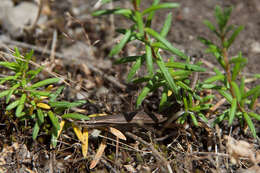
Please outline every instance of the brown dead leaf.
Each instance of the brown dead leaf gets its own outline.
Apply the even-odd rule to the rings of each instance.
[[[238,163],[239,158],[242,157],[248,158],[251,162],[255,163],[256,161],[255,154],[255,150],[252,144],[249,144],[248,142],[241,140],[238,141],[233,138],[230,136],[226,136],[224,137],[227,141],[227,145],[226,143],[227,149],[227,151],[230,155],[231,162],[234,164]]]
[[[260,167],[257,165],[255,165],[247,169],[242,169],[242,168],[238,170],[238,172],[236,173],[259,173],[260,171]]]
[[[126,140],[126,138],[124,134],[120,131],[119,130],[112,127],[109,127],[109,132],[110,132],[114,135],[120,139],[125,140]]]
[[[104,138],[101,143],[93,160],[92,160],[89,168],[92,169],[98,164],[102,156],[107,144],[106,143],[106,139]]]
[[[254,164],[259,164],[260,162],[260,151],[259,149],[256,153],[256,163]]]
[[[42,3],[42,14],[50,16],[52,13],[49,2],[48,0],[43,0]]]

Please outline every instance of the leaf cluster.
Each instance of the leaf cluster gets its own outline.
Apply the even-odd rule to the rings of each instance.
[[[144,54],[120,58],[115,61],[116,64],[129,63],[133,63],[127,77],[127,82],[132,82],[136,84],[141,83],[145,83],[144,87],[138,96],[136,104],[137,108],[141,106],[142,102],[146,98],[148,94],[160,88],[163,89],[159,109],[162,110],[171,105],[170,98],[174,96],[179,104],[183,104],[183,99],[187,97],[193,102],[195,94],[190,86],[189,76],[194,72],[198,72],[205,71],[205,69],[201,67],[199,63],[195,64],[192,64],[188,56],[180,50],[175,47],[166,39],[167,35],[170,30],[172,22],[172,13],[167,13],[163,26],[159,32],[152,29],[151,25],[156,11],[162,9],[170,9],[179,7],[179,3],[162,3],[158,0],[154,0],[151,6],[141,11],[140,8],[140,1],[133,0],[133,10],[129,9],[119,8],[107,10],[100,10],[93,13],[92,16],[97,16],[111,14],[121,15],[134,24],[129,28],[121,28],[117,29],[118,32],[124,35],[120,42],[111,49],[109,56],[114,56],[122,50],[126,44],[134,40],[137,40],[143,43],[144,47]],[[198,124],[195,117],[191,110],[195,105],[190,102],[190,111],[188,111],[188,106],[185,114],[191,115],[194,123],[194,124]],[[136,77],[138,72],[143,65],[145,66],[147,72],[145,75]],[[173,55],[171,58],[164,58],[160,50],[168,52]],[[182,62],[178,62],[177,58],[182,59]]]
[[[5,77],[0,78],[0,84],[4,84],[8,88],[0,92],[0,98],[5,97],[6,111],[13,112],[16,117],[21,121],[28,120],[33,123],[32,137],[35,141],[42,127],[47,126],[48,123],[51,127],[49,131],[51,136],[52,146],[55,147],[57,142],[58,132],[61,131],[60,122],[61,117],[59,115],[63,114],[64,110],[72,107],[79,106],[85,103],[85,101],[68,102],[64,101],[57,101],[64,87],[62,86],[56,89],[50,84],[55,84],[61,80],[58,78],[51,78],[36,82],[34,82],[37,76],[41,71],[42,67],[34,69],[30,69],[29,65],[33,55],[33,51],[31,51],[24,56],[22,56],[17,48],[15,48],[14,58],[15,56],[14,62],[0,61],[0,66],[4,67],[12,71],[14,75],[10,75]],[[63,115],[63,118],[88,119],[88,117],[80,114],[71,113]]]
[[[214,70],[216,74],[197,85],[201,89],[213,89],[219,92],[229,103],[230,107],[223,111],[223,112],[215,121],[215,123],[219,123],[227,118],[229,126],[231,126],[235,118],[238,118],[242,125],[244,121],[248,125],[254,137],[256,137],[256,131],[252,119],[260,120],[260,115],[256,114],[254,111],[256,107],[257,98],[259,97],[260,93],[260,85],[258,85],[253,88],[248,90],[245,84],[246,77],[242,73],[243,68],[247,65],[247,58],[243,57],[241,52],[238,53],[238,55],[230,58],[228,52],[230,47],[238,35],[243,29],[245,27],[241,26],[228,25],[228,21],[232,10],[232,8],[224,8],[223,10],[217,5],[215,9],[215,14],[217,25],[218,26],[214,26],[210,21],[205,20],[204,22],[207,27],[216,35],[219,40],[220,44],[215,43],[212,41],[202,37],[199,37],[199,40],[208,47],[206,52],[213,54],[216,59],[224,71],[222,74],[221,69],[216,67]]]
[[[167,14],[163,25],[160,31],[155,31],[151,25],[156,11],[162,9],[179,7],[179,3],[162,3],[158,0],[154,0],[151,6],[143,10],[140,9],[141,0],[132,0],[133,9],[118,8],[107,10],[99,10],[94,12],[93,16],[107,15],[110,14],[121,15],[133,23],[131,27],[127,28],[120,28],[116,31],[124,35],[120,42],[113,47],[109,54],[111,58],[122,51],[125,45],[134,40],[142,42],[144,46],[144,53],[139,55],[124,57],[120,58],[115,61],[116,64],[129,63],[133,63],[127,77],[127,82],[132,82],[136,84],[141,83],[146,83],[141,91],[137,99],[136,106],[139,107],[148,94],[162,87],[161,101],[160,99],[159,110],[163,110],[166,106],[171,106],[173,96],[183,109],[183,112],[179,119],[180,122],[185,122],[189,116],[195,125],[198,125],[197,116],[204,121],[208,121],[204,114],[209,110],[212,105],[208,103],[215,95],[200,96],[198,93],[208,89],[213,89],[219,92],[222,96],[226,98],[231,107],[227,109],[214,121],[218,123],[227,118],[230,126],[233,121],[237,116],[240,120],[244,120],[249,126],[255,138],[256,134],[251,118],[259,120],[260,116],[252,111],[259,95],[259,85],[246,92],[245,81],[245,77],[241,76],[241,72],[247,63],[247,59],[243,57],[241,52],[236,57],[228,58],[228,50],[233,43],[238,34],[243,30],[243,26],[227,25],[233,8],[224,8],[223,10],[217,5],[215,9],[215,15],[217,23],[216,27],[210,21],[204,20],[205,25],[219,38],[221,45],[216,44],[212,41],[202,37],[198,39],[208,47],[207,52],[213,54],[225,72],[222,74],[220,69],[216,68],[214,70],[216,74],[200,83],[197,83],[195,88],[190,88],[191,84],[190,77],[196,72],[203,72],[207,70],[202,68],[200,62],[192,63],[190,57],[175,47],[166,39],[167,35],[170,30],[172,21],[172,13]],[[143,65],[146,67],[146,72],[143,76],[137,75],[138,71]],[[172,54],[172,57],[168,58],[163,57],[162,51]]]

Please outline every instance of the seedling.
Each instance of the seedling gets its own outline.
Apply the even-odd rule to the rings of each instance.
[[[63,114],[65,109],[68,109],[72,107],[79,106],[85,103],[85,101],[68,102],[64,101],[56,101],[60,95],[64,87],[62,86],[55,90],[52,84],[56,83],[61,79],[57,78],[51,78],[43,80],[38,82],[34,82],[37,76],[41,71],[42,67],[34,69],[30,69],[29,65],[33,55],[33,51],[31,51],[24,56],[22,56],[16,47],[14,55],[15,58],[13,62],[0,61],[0,65],[14,72],[14,75],[7,76],[0,79],[0,84],[4,84],[8,89],[0,92],[0,98],[5,97],[5,103],[7,104],[6,111],[12,111],[18,119],[22,121],[27,120],[34,125],[33,130],[32,137],[35,141],[42,127],[47,124],[51,124],[50,133],[52,137],[52,146],[55,147],[56,146],[58,134],[61,132],[60,121],[61,117],[58,116]],[[65,118],[84,119],[88,119],[88,117],[83,115],[74,113],[64,114],[62,117]]]
[[[228,25],[228,21],[233,8],[224,8],[223,10],[218,6],[216,6],[215,11],[215,17],[217,22],[217,26],[215,26],[209,21],[205,20],[204,23],[216,36],[219,39],[220,43],[219,45],[208,39],[201,37],[198,39],[208,47],[207,52],[213,54],[217,61],[220,65],[222,69],[225,69],[223,74],[218,67],[213,70],[217,73],[213,76],[207,79],[197,87],[205,89],[214,89],[220,93],[227,100],[230,105],[222,114],[217,117],[215,123],[218,123],[227,118],[229,126],[231,126],[235,118],[239,118],[240,122],[245,122],[249,127],[254,137],[256,137],[256,131],[252,119],[260,120],[260,115],[254,112],[256,105],[257,99],[260,94],[260,84],[250,90],[246,91],[245,82],[246,77],[241,73],[243,69],[247,63],[247,59],[243,57],[240,51],[237,56],[231,57],[228,52],[230,47],[238,35],[243,29],[245,27],[241,26]]]
[[[184,53],[172,45],[166,38],[167,35],[171,27],[172,19],[172,15],[170,12],[166,17],[165,21],[160,31],[155,31],[151,26],[156,11],[162,9],[170,9],[179,7],[179,3],[162,3],[158,0],[154,0],[152,5],[146,9],[142,10],[140,8],[140,0],[132,0],[133,10],[129,9],[118,8],[110,10],[100,10],[93,13],[94,16],[113,14],[121,15],[134,24],[128,28],[121,28],[117,29],[118,32],[124,35],[119,44],[115,45],[110,52],[108,56],[112,57],[119,53],[124,47],[128,43],[134,40],[137,40],[143,43],[144,47],[143,48],[145,53],[138,55],[120,58],[114,62],[117,64],[128,63],[132,63],[132,67],[129,72],[127,78],[127,82],[132,82],[136,84],[141,83],[145,83],[144,87],[138,96],[136,104],[137,108],[140,106],[149,93],[153,92],[159,88],[163,88],[159,109],[162,110],[168,106],[169,106],[173,103],[169,99],[174,96],[176,100],[180,105],[184,106],[183,101],[188,99],[189,103],[185,107],[185,114],[182,116],[190,115],[195,125],[197,125],[196,116],[192,110],[195,105],[193,105],[196,95],[190,87],[190,82],[189,78],[192,73],[205,71],[205,68],[200,67],[200,63],[192,64],[189,57]],[[140,77],[136,77],[136,74],[143,64],[146,66],[146,74]],[[172,58],[164,58],[160,50],[166,51],[172,54]],[[177,58],[182,59],[182,62],[177,62]],[[200,112],[200,107],[196,110]]]

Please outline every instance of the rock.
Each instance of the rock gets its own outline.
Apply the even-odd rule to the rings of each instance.
[[[72,64],[70,63],[72,63],[80,64],[81,62],[82,61],[85,62],[87,62],[87,60],[93,60],[93,58],[94,57],[90,56],[92,51],[90,47],[84,43],[79,41],[74,44],[68,47],[62,49],[62,51],[63,55],[67,57],[71,57],[70,61],[66,63]],[[81,60],[81,61],[80,61],[77,60]]]
[[[12,1],[8,0],[1,0],[0,7],[0,20],[1,24],[2,22],[5,18],[6,14],[5,16],[6,11],[10,11],[8,10],[11,9],[13,6],[14,5]]]
[[[260,43],[258,42],[253,42],[251,45],[251,51],[255,53],[260,53]]]
[[[109,91],[106,87],[102,86],[100,88],[99,87],[96,93],[96,94],[98,98],[103,96],[107,94]]]
[[[0,10],[1,12],[0,19],[4,29],[13,37],[18,38],[16,37],[22,36],[24,27],[32,24],[35,20],[37,16],[38,11],[38,7],[36,4],[28,2],[23,2],[16,6],[14,6],[10,3],[8,3],[4,1],[6,3],[2,3],[1,1]]]

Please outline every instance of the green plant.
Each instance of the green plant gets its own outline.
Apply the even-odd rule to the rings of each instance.
[[[81,105],[85,103],[85,101],[68,102],[64,101],[57,101],[57,99],[63,90],[64,86],[59,87],[57,90],[53,91],[54,89],[51,84],[57,83],[61,79],[57,78],[51,78],[40,81],[35,83],[34,81],[39,73],[42,71],[42,67],[34,69],[30,69],[29,65],[33,55],[33,51],[29,52],[24,56],[22,56],[16,47],[14,55],[15,60],[11,62],[5,61],[0,61],[0,65],[14,72],[14,75],[10,75],[2,78],[0,78],[0,84],[4,84],[8,88],[0,92],[0,98],[5,97],[5,103],[7,104],[6,111],[13,111],[15,116],[21,121],[28,120],[28,123],[33,125],[32,137],[35,141],[42,127],[46,127],[50,126],[49,131],[48,131],[52,137],[51,138],[53,148],[56,146],[58,134],[61,130],[59,118],[60,119],[72,118],[77,119],[88,119],[88,117],[80,114],[73,113],[65,114],[61,117],[58,116],[63,114],[65,109]]]
[[[237,118],[242,122],[246,122],[250,129],[254,137],[256,137],[256,131],[253,123],[251,118],[253,118],[260,121],[260,116],[254,112],[255,106],[256,101],[260,94],[260,84],[250,90],[246,91],[245,82],[245,76],[241,73],[243,69],[247,63],[247,59],[243,57],[241,52],[236,56],[230,58],[228,51],[230,47],[239,33],[243,30],[243,26],[236,27],[232,25],[228,25],[228,21],[232,10],[232,8],[224,8],[223,10],[218,6],[216,6],[215,11],[215,15],[217,23],[217,27],[213,25],[210,21],[205,20],[204,22],[207,27],[213,32],[220,41],[220,45],[214,43],[214,42],[202,37],[199,38],[201,42],[205,44],[208,47],[207,52],[213,54],[224,71],[223,73],[217,68],[214,69],[215,75],[207,79],[198,85],[198,88],[203,89],[209,88],[217,91],[229,102],[230,106],[216,119],[215,123],[218,123],[225,119],[228,119],[228,124],[231,126],[234,119]]]
[[[100,10],[93,13],[92,16],[97,16],[111,14],[115,14],[122,15],[133,23],[130,28],[123,28],[117,29],[118,32],[124,35],[120,42],[111,49],[109,56],[111,57],[119,53],[124,47],[128,43],[134,40],[137,40],[143,43],[144,47],[143,48],[145,53],[139,55],[126,57],[121,58],[115,61],[116,64],[129,63],[133,64],[127,76],[127,82],[140,83],[145,83],[145,85],[137,99],[136,106],[139,107],[148,94],[160,88],[163,88],[159,109],[162,110],[166,107],[171,105],[173,103],[169,100],[174,97],[179,104],[183,106],[185,110],[182,117],[182,122],[186,120],[188,114],[190,115],[195,125],[197,125],[196,115],[204,115],[200,113],[204,108],[200,105],[195,105],[193,101],[199,98],[190,86],[190,82],[189,78],[192,73],[205,71],[205,69],[200,66],[200,62],[193,64],[191,63],[190,58],[181,51],[173,46],[166,38],[167,35],[171,27],[172,19],[172,15],[170,12],[166,17],[164,24],[159,32],[158,32],[151,28],[152,21],[157,10],[168,8],[175,8],[179,7],[179,3],[162,3],[158,0],[154,0],[152,5],[146,9],[140,11],[140,0],[132,0],[133,10],[120,8],[105,10]],[[146,65],[147,73],[143,76],[134,78],[136,74],[142,65]],[[162,54],[160,50],[166,51],[174,55],[169,58],[163,58]],[[178,62],[176,61],[177,57],[183,61]],[[202,118],[206,121],[205,117]]]

